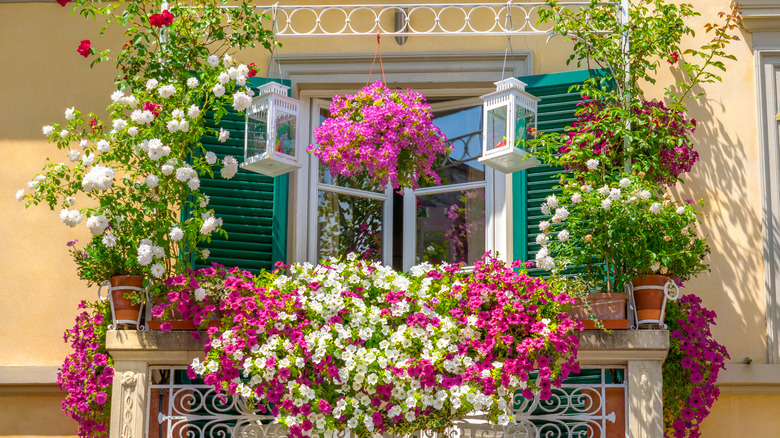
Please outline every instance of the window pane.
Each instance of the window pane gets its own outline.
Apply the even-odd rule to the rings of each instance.
[[[357,252],[362,258],[372,261],[382,261],[382,224],[383,202],[375,200],[345,195],[319,190],[318,203],[319,258],[330,256],[339,257],[351,252]]]
[[[481,155],[482,141],[482,106],[474,107],[439,113],[435,114],[434,123],[448,139],[452,152],[446,157],[435,162],[433,166],[434,171],[440,176],[442,185],[481,181],[485,180],[485,166],[477,161]],[[421,187],[434,186],[434,183],[420,183]]]
[[[297,121],[295,115],[285,113],[280,111],[276,117],[276,151],[292,156],[295,156],[296,126]]]
[[[436,263],[446,262],[451,263],[462,262],[470,266],[485,253],[485,202],[484,189],[463,190],[417,197],[417,246],[416,251],[418,262],[425,261]]]
[[[487,147],[488,151],[505,145],[507,140],[507,106],[501,106],[487,111]]]

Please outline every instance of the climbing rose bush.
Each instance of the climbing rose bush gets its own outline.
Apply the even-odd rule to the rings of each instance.
[[[362,89],[356,95],[334,96],[330,109],[330,116],[315,131],[315,144],[309,145],[308,150],[330,168],[331,174],[348,177],[365,172],[381,186],[386,186],[389,181],[396,190],[402,187],[417,188],[420,179],[440,184],[440,178],[432,167],[440,154],[450,153],[445,138],[433,123],[431,109],[424,96],[411,90],[391,92],[382,82],[378,81]]]
[[[694,295],[685,295],[677,302],[669,302],[665,319],[671,333],[669,353],[663,367],[663,384],[665,433],[667,437],[682,438],[700,436],[699,425],[709,414],[712,406],[720,394],[719,389],[715,386],[720,370],[725,368],[725,359],[729,358],[726,348],[715,340],[710,329],[715,323],[716,314],[702,306],[700,298]]]
[[[78,307],[83,310],[77,317],[73,328],[65,332],[64,337],[65,342],[70,344],[73,351],[66,357],[57,376],[57,384],[60,390],[66,393],[65,398],[61,403],[62,410],[78,423],[77,435],[81,437],[108,437],[109,430],[111,387],[114,373],[112,362],[105,349],[105,339],[107,326],[110,321],[110,313],[107,302],[89,303],[82,301]]]
[[[191,378],[201,376],[205,383],[231,394],[241,396],[262,411],[269,405],[273,415],[288,428],[288,437],[326,436],[344,428],[360,436],[445,428],[471,411],[483,411],[492,423],[507,424],[510,419],[506,412],[517,389],[527,398],[550,399],[552,385],[558,386],[571,373],[580,370],[576,360],[578,322],[569,318],[564,309],[573,302],[571,296],[553,291],[543,280],[518,273],[490,255],[475,263],[473,273],[461,273],[458,265],[417,265],[405,275],[377,262],[369,263],[352,253],[343,261],[333,259],[322,265],[303,264],[290,267],[291,278],[278,270],[255,277],[247,271],[235,271],[224,280],[225,297],[222,333],[211,327],[204,360],[195,359],[189,368]],[[533,370],[538,370],[538,377],[529,378]]]

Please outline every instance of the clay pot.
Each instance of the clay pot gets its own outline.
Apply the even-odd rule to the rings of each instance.
[[[669,277],[662,275],[647,275],[642,277],[636,277],[632,281],[637,312],[637,317],[638,321],[657,321],[660,325],[664,308],[664,287],[667,282],[671,281]]]
[[[622,320],[626,318],[626,309],[627,295],[624,293],[588,293],[586,296],[589,303],[591,311],[598,319],[605,320]],[[585,302],[578,298],[569,313],[574,318],[582,320],[586,320],[590,318]]]
[[[114,311],[114,315],[118,323],[129,323],[136,324],[139,316],[141,304],[139,303],[133,305],[130,299],[126,297],[125,293],[137,293],[143,290],[143,278],[138,276],[120,275],[109,278],[111,286],[111,301]],[[126,287],[139,288],[127,290]]]

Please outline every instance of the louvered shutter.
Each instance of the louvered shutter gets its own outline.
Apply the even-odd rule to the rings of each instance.
[[[207,261],[197,260],[195,267],[209,266],[214,262],[230,267],[236,266],[256,272],[261,269],[270,270],[276,261],[286,261],[288,182],[288,175],[282,175],[274,178],[241,169],[232,180],[222,179],[217,173],[214,178],[201,177],[201,190],[210,197],[210,205],[215,211],[215,216],[223,218],[223,228],[229,233],[227,238],[214,234],[211,242],[202,246],[210,250],[210,257]],[[233,155],[240,163],[243,159],[244,149],[245,116],[229,108],[228,112],[216,125],[213,112],[206,115],[206,124],[217,129],[223,128],[230,131],[230,138],[224,143],[219,143],[213,135],[202,138],[202,143],[207,150],[215,152],[220,159],[227,155]],[[270,81],[270,79],[253,77],[249,79],[251,86],[255,88]],[[282,81],[284,85],[290,85],[288,81]]]
[[[546,218],[541,212],[540,205],[545,201],[546,197],[560,191],[553,188],[559,183],[555,176],[561,172],[562,168],[544,165],[513,173],[512,178],[513,207],[513,259],[533,260],[540,247],[535,240],[539,232],[538,223]],[[529,76],[517,78],[527,84],[526,91],[539,98],[537,129],[541,132],[562,132],[576,120],[574,114],[581,95],[576,91],[568,92],[572,85],[583,83],[592,74],[588,71],[568,72]],[[531,270],[531,275],[543,275],[542,270]]]

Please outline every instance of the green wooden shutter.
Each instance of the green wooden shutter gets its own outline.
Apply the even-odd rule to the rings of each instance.
[[[513,259],[533,260],[540,247],[535,240],[539,232],[538,223],[546,218],[541,212],[540,205],[545,201],[546,197],[559,191],[554,189],[558,182],[555,176],[561,172],[562,168],[543,165],[537,167],[513,173],[512,177],[513,211]],[[517,78],[527,84],[526,91],[541,99],[539,103],[537,127],[540,132],[562,132],[576,120],[574,113],[581,96],[577,91],[569,92],[569,88],[573,85],[583,83],[591,74],[588,70],[529,76]],[[542,270],[531,270],[532,275],[542,275]]]
[[[261,269],[270,270],[276,261],[286,261],[288,182],[288,174],[273,178],[239,168],[237,175],[232,180],[226,180],[216,174],[214,178],[201,177],[201,190],[210,197],[210,205],[215,211],[215,216],[223,219],[223,228],[228,232],[228,239],[214,233],[211,243],[201,246],[210,250],[210,256],[206,261],[198,260],[195,264],[196,268],[210,266],[214,262],[230,267],[236,266],[256,272]],[[244,149],[245,116],[229,108],[229,112],[216,125],[213,112],[206,115],[206,124],[217,129],[222,128],[230,131],[230,138],[224,143],[218,142],[214,135],[205,137],[201,140],[207,150],[215,152],[220,159],[227,155],[233,155],[240,163],[243,159]],[[272,79],[255,77],[248,80],[253,88],[267,83]],[[288,81],[282,81],[284,85],[290,85]]]

